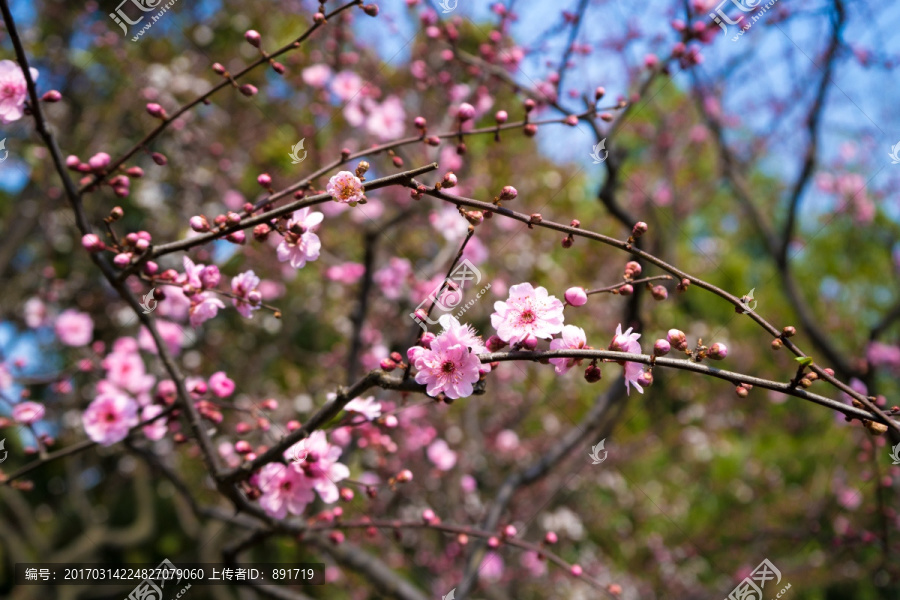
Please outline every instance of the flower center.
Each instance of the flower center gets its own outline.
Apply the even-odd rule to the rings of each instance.
[[[105,414],[105,421],[109,423],[113,423],[117,420],[115,414],[111,412]]]
[[[526,309],[521,313],[520,318],[520,322],[528,324],[532,323],[536,320],[536,316],[531,309]]]
[[[448,360],[443,362],[441,366],[442,372],[447,373],[453,373],[456,368],[453,362]]]
[[[7,83],[3,85],[0,89],[0,97],[8,98],[12,98],[16,93],[16,87],[12,84]]]

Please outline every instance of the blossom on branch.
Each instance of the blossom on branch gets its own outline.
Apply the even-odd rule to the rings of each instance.
[[[336,202],[347,203],[352,205],[365,199],[362,181],[352,173],[348,171],[342,171],[331,177],[326,187],[326,190]]]
[[[1,60],[0,65],[0,123],[7,124],[20,119],[24,114],[24,105],[28,95],[27,84],[22,70],[17,63],[11,60]],[[38,71],[30,67],[31,78],[34,82],[38,77]]]
[[[552,340],[550,344],[550,350],[582,349],[586,348],[586,336],[583,329],[572,325],[567,325],[563,328],[561,337]],[[555,366],[556,373],[561,375],[566,373],[571,368],[582,363],[582,359],[576,358],[552,358],[548,361]]]
[[[512,344],[522,342],[530,335],[543,339],[548,339],[563,330],[564,304],[554,296],[550,296],[543,286],[536,288],[526,282],[510,287],[508,300],[495,302],[495,312],[491,316],[491,323],[502,340]]]
[[[284,238],[277,248],[277,255],[280,262],[290,261],[291,266],[298,269],[304,267],[308,262],[317,260],[321,249],[321,243],[315,232],[325,216],[319,212],[309,212],[311,208],[307,207],[295,212],[287,225],[288,230],[285,234]]]

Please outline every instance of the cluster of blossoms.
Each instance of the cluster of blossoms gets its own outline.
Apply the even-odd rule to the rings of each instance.
[[[328,443],[324,431],[316,431],[284,452],[288,464],[272,463],[266,465],[250,479],[250,483],[261,491],[259,502],[263,509],[274,518],[283,518],[288,514],[301,515],[307,505],[314,500],[314,492],[318,493],[323,502],[334,503],[339,499],[340,493],[336,483],[350,476],[349,468],[338,461],[343,451],[339,446]]]
[[[321,248],[320,238],[315,233],[324,218],[323,214],[319,212],[311,212],[309,206],[293,213],[292,217],[287,224],[287,230],[282,241],[277,248],[277,255],[280,262],[289,262],[291,267],[299,269],[305,266],[307,262],[314,261],[318,259]]]
[[[478,354],[496,351],[508,345],[524,350],[535,350],[540,339],[550,339],[550,350],[589,349],[584,330],[572,325],[564,325],[564,304],[542,287],[535,288],[528,282],[510,286],[508,300],[495,302],[491,323],[498,333],[485,343],[469,325],[461,324],[452,315],[444,315],[438,320],[443,329],[437,336],[427,333],[421,337],[420,344],[409,349],[407,354],[410,361],[417,369],[416,382],[426,385],[426,392],[433,397],[442,393],[448,398],[455,399],[471,395],[478,380],[492,369],[490,364],[481,364]],[[620,323],[608,348],[613,351],[640,354],[639,335],[630,328],[623,332]],[[643,387],[652,384],[652,377],[638,362],[618,361],[625,366],[626,389],[630,393],[631,385],[643,394]],[[573,367],[582,363],[582,358],[550,358],[557,374],[565,374]],[[592,382],[600,380],[600,369],[593,362],[585,371],[585,378]]]

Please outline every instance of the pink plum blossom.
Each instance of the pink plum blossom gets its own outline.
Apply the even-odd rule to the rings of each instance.
[[[23,310],[25,322],[28,327],[33,329],[45,325],[47,321],[47,311],[46,306],[43,301],[36,297],[32,297],[25,302]]]
[[[217,314],[218,310],[225,308],[225,304],[211,292],[202,292],[191,297],[190,318],[190,322],[193,327],[197,327],[207,320],[214,318]]]
[[[234,277],[231,282],[232,292],[236,297],[232,299],[232,303],[240,314],[247,318],[252,318],[252,313],[260,308],[262,299],[262,295],[257,289],[260,283],[260,280],[251,269]]]
[[[363,415],[369,422],[377,418],[381,415],[382,407],[381,403],[375,401],[372,396],[365,398],[357,398],[353,400],[345,405],[345,410]]]
[[[280,262],[289,262],[292,267],[298,269],[304,267],[307,263],[318,259],[321,248],[321,243],[315,232],[325,216],[319,212],[310,212],[309,207],[294,212],[292,217],[288,222],[288,231],[277,249],[277,255]],[[301,231],[303,233],[295,233],[292,229]]]
[[[366,121],[366,127],[369,132],[384,141],[398,138],[403,135],[406,118],[406,114],[404,110],[402,101],[397,96],[389,96],[380,105],[376,105],[370,112],[369,116]]]
[[[447,442],[442,439],[438,439],[430,444],[426,452],[429,460],[441,471],[447,471],[453,468],[457,460],[457,454],[449,448]]]
[[[408,259],[402,258],[392,257],[387,266],[377,271],[373,278],[375,283],[378,285],[385,297],[393,300],[398,299],[401,295],[402,289],[412,271],[411,263]]]
[[[262,495],[259,499],[260,506],[273,518],[282,519],[289,513],[296,515],[302,514],[308,504],[314,500],[312,482],[300,468],[297,464],[284,465],[275,463],[271,463],[264,466],[260,471],[256,479]]]
[[[623,333],[621,329],[621,324],[618,323],[615,336],[607,349],[612,351],[636,354],[641,354],[642,351],[638,340],[642,334],[633,333],[630,327]],[[639,363],[625,361],[624,365],[625,369],[625,381],[627,390],[630,396],[630,386],[632,385],[641,393],[643,393],[643,387],[638,383],[638,379],[643,371],[643,366]]]
[[[206,266],[202,264],[195,264],[191,259],[186,256],[183,257],[184,272],[177,280],[178,283],[182,285],[188,285],[197,290],[203,289],[203,283],[201,280],[201,276]]]
[[[477,334],[472,326],[468,324],[461,324],[456,318],[449,314],[444,314],[437,320],[443,329],[442,332],[452,343],[459,343],[469,348],[472,354],[486,354],[488,351],[481,337]],[[481,373],[487,373],[491,371],[491,367],[490,363],[483,363],[479,369]]]
[[[563,303],[554,296],[550,296],[544,287],[535,288],[528,282],[510,286],[508,301],[497,301],[494,306],[496,312],[491,315],[491,322],[501,339],[511,344],[515,344],[525,340],[530,334],[538,338],[547,339],[563,330]]]
[[[876,367],[885,366],[895,370],[900,368],[900,347],[886,344],[876,341],[871,341],[868,346],[866,352],[867,359]]]
[[[478,573],[479,579],[491,582],[500,580],[504,572],[504,562],[501,556],[497,553],[492,551],[488,551],[482,560]]]
[[[133,399],[123,393],[102,393],[95,398],[86,409],[82,417],[83,426],[90,439],[104,446],[108,446],[116,443],[127,437],[130,428],[136,426],[139,422],[137,413],[138,405]]]
[[[420,352],[415,356],[416,382],[427,385],[426,390],[429,395],[434,397],[443,392],[449,398],[457,399],[471,395],[474,391],[473,384],[479,380],[481,363],[477,355],[453,335],[445,333],[437,336],[431,343],[431,347]]]
[[[143,432],[148,439],[155,441],[162,439],[166,434],[168,430],[166,418],[160,418],[147,425],[142,426]],[[151,404],[143,407],[141,413],[141,421],[149,421],[163,412],[164,408],[161,405]]]
[[[342,171],[331,177],[326,187],[326,190],[336,202],[347,203],[353,203],[361,201],[364,197],[364,190],[361,180],[349,171]]]
[[[285,457],[291,460],[297,460],[296,464],[301,465],[303,471],[308,478],[312,479],[314,488],[324,502],[333,503],[339,499],[339,491],[336,483],[349,477],[350,472],[347,466],[337,462],[342,452],[341,447],[328,443],[324,431],[315,431],[308,437],[295,444],[285,452]]]
[[[325,275],[330,280],[346,284],[352,284],[358,281],[365,272],[365,266],[359,263],[349,262],[338,265],[332,266],[327,269]]]
[[[563,327],[561,338],[553,339],[550,344],[550,350],[584,349],[587,345],[585,333],[583,329],[572,325],[567,325]],[[582,359],[574,358],[552,358],[548,360],[555,365],[555,370],[557,374],[564,374],[573,367],[582,363]]]
[[[158,319],[156,322],[157,331],[165,343],[168,352],[174,356],[179,355],[185,342],[185,336],[182,327],[173,322],[162,319]],[[138,336],[138,344],[141,349],[154,354],[157,354],[157,347],[152,337],[146,327],[141,327]]]
[[[106,370],[105,381],[116,389],[136,394],[149,390],[153,386],[154,377],[146,373],[144,362],[137,352],[137,343],[133,347],[129,344],[117,342],[112,352],[103,359],[102,365]],[[121,338],[133,342],[133,338]]]
[[[24,401],[13,406],[12,413],[13,419],[19,423],[24,424],[32,424],[42,419],[45,413],[45,407],[39,403],[31,401]]]
[[[59,315],[56,321],[55,328],[56,333],[62,343],[70,346],[77,347],[85,346],[90,343],[93,336],[93,321],[89,315],[73,309],[68,309]]]
[[[302,70],[302,78],[305,83],[313,87],[323,87],[331,76],[331,71],[330,67],[324,64],[316,64]]]
[[[361,78],[355,73],[351,71],[341,71],[331,80],[331,89],[341,100],[346,101],[357,95],[361,90],[364,84]]]
[[[235,382],[229,378],[225,372],[220,371],[213,374],[209,379],[209,388],[214,394],[220,398],[224,398],[230,396],[235,390]]]
[[[24,105],[28,95],[27,84],[22,70],[17,63],[11,60],[1,60],[0,65],[0,123],[7,124],[20,119],[24,113]],[[36,81],[38,77],[38,71],[30,67],[31,80]]]

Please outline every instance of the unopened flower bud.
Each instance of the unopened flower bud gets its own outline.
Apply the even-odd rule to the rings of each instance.
[[[625,284],[618,288],[617,292],[621,295],[626,296],[633,294],[633,286],[630,284]]]
[[[524,108],[526,112],[526,113],[530,113],[536,106],[536,104],[533,100],[529,98],[524,101]]]
[[[493,353],[499,351],[508,345],[508,344],[496,335],[491,335],[488,339],[485,344],[488,351]]]
[[[257,88],[251,84],[245,84],[240,86],[239,91],[244,95],[248,97],[252,97],[258,93],[258,88]]]
[[[132,253],[119,253],[114,257],[113,262],[117,267],[124,268],[130,264],[132,257]]]
[[[637,238],[641,236],[648,231],[648,225],[644,222],[640,221],[634,225],[632,233],[633,237]]]
[[[267,173],[263,173],[258,176],[257,181],[259,185],[267,189],[271,186],[272,182],[271,176]]]
[[[389,358],[383,358],[380,364],[381,369],[386,372],[390,372],[396,369],[398,365],[394,361]]]
[[[585,371],[584,376],[585,380],[589,383],[594,383],[600,381],[602,377],[601,369],[597,366],[592,364],[587,367]]]
[[[523,127],[523,133],[528,137],[534,137],[537,132],[537,125],[533,124],[534,123],[529,123]]]
[[[283,75],[285,73],[285,69],[284,65],[276,61],[271,63],[271,65],[274,71],[279,74]]]
[[[442,188],[452,188],[456,186],[458,181],[456,176],[453,172],[449,172],[444,175],[442,183]]]
[[[166,156],[158,152],[151,153],[152,160],[159,166],[166,166],[168,162]]]
[[[606,92],[605,88],[601,86],[595,89],[595,100],[599,100],[605,96]]]
[[[574,242],[574,238],[572,236],[568,235],[562,239],[561,244],[563,248],[570,248],[572,247]]]
[[[572,566],[570,570],[571,574],[575,577],[579,577],[583,574],[583,570],[581,566],[576,564]]]
[[[224,75],[226,71],[225,67],[221,64],[217,62],[212,65],[212,69],[218,74],[220,75]]]
[[[626,263],[625,270],[625,276],[631,278],[635,278],[640,276],[642,272],[642,268],[640,264],[635,261],[630,261]]]
[[[424,130],[426,127],[427,122],[425,118],[421,116],[417,116],[414,120],[414,125],[417,129]]]
[[[782,335],[785,337],[791,337],[795,335],[796,335],[796,328],[792,326],[785,326],[782,331]]]
[[[252,30],[247,30],[244,35],[246,41],[254,47],[259,48],[261,40],[261,36],[258,31]]]
[[[264,242],[268,237],[271,231],[270,225],[264,223],[258,225],[254,227],[253,231],[253,235],[256,240],[260,242]]]
[[[498,124],[502,124],[508,121],[508,113],[504,110],[500,110],[495,113],[495,119]]]
[[[502,188],[499,198],[499,200],[504,201],[508,201],[512,200],[516,198],[518,194],[517,190],[512,186],[507,185]]]
[[[214,265],[204,267],[199,276],[201,283],[204,288],[212,288],[217,286],[220,281],[221,277],[218,267]]]
[[[608,112],[604,112],[599,115],[599,118],[605,122],[611,122],[614,120],[614,116],[610,113]]]
[[[205,216],[201,215],[196,215],[191,217],[189,222],[192,230],[196,232],[202,233],[210,231],[210,226]]]
[[[657,339],[655,343],[653,348],[653,352],[655,356],[665,356],[670,352],[671,348],[671,344],[667,340],[663,339]]]
[[[499,547],[500,545],[500,541],[496,536],[492,536],[488,538],[487,544],[489,548],[495,549]]]
[[[316,24],[322,24],[326,22],[325,15],[321,12],[317,12],[316,14],[315,12],[313,19]]]
[[[653,381],[652,371],[642,371],[637,380],[637,384],[643,387],[648,387],[652,385]]]
[[[78,170],[79,166],[81,163],[80,159],[74,155],[69,155],[66,159],[66,166],[71,170]]]
[[[517,529],[512,525],[508,525],[504,528],[503,533],[503,535],[508,538],[516,537],[517,533]]]
[[[687,342],[685,333],[676,329],[670,329],[667,333],[667,341],[675,348],[682,351],[687,349]]]
[[[475,115],[475,108],[469,103],[464,102],[460,104],[457,113],[457,117],[459,121],[464,122],[473,119]]]
[[[772,341],[771,346],[772,350],[779,350],[783,347],[783,343],[781,339],[777,338]]]
[[[587,301],[588,297],[584,288],[575,286],[577,287],[572,287],[566,290],[564,296],[567,303],[576,307],[584,305]]]
[[[143,168],[135,166],[127,169],[126,172],[130,177],[138,178],[143,177],[144,173]]]
[[[101,152],[96,154],[89,159],[88,163],[93,170],[97,171],[102,170],[109,166],[111,159],[110,155],[104,152]]]
[[[546,544],[551,545],[558,543],[558,537],[556,533],[552,531],[549,531],[545,534],[544,541]]]
[[[167,113],[161,105],[157,103],[147,103],[146,108],[147,112],[152,116],[160,119],[164,119],[167,117]]]
[[[663,285],[658,285],[651,288],[651,294],[655,300],[659,301],[663,301],[667,299],[668,295],[667,289]]]
[[[363,11],[370,17],[377,17],[379,13],[379,7],[375,4],[370,4],[362,6]]]
[[[50,90],[44,94],[41,98],[42,101],[49,103],[54,103],[58,102],[63,98],[60,92],[56,90]]]
[[[245,243],[246,239],[246,236],[243,230],[239,230],[229,234],[226,236],[226,240],[230,241],[230,242],[241,245]]]
[[[412,481],[413,477],[412,473],[409,469],[405,469],[399,472],[396,478],[396,482],[407,482]]]
[[[566,125],[575,127],[578,123],[578,117],[574,115],[568,115],[564,121]]]
[[[725,344],[719,343],[714,343],[709,347],[707,355],[710,359],[717,360],[721,360],[727,357],[727,348]]]
[[[82,237],[82,246],[89,252],[95,253],[103,251],[105,248],[104,242],[95,234],[87,234]]]

